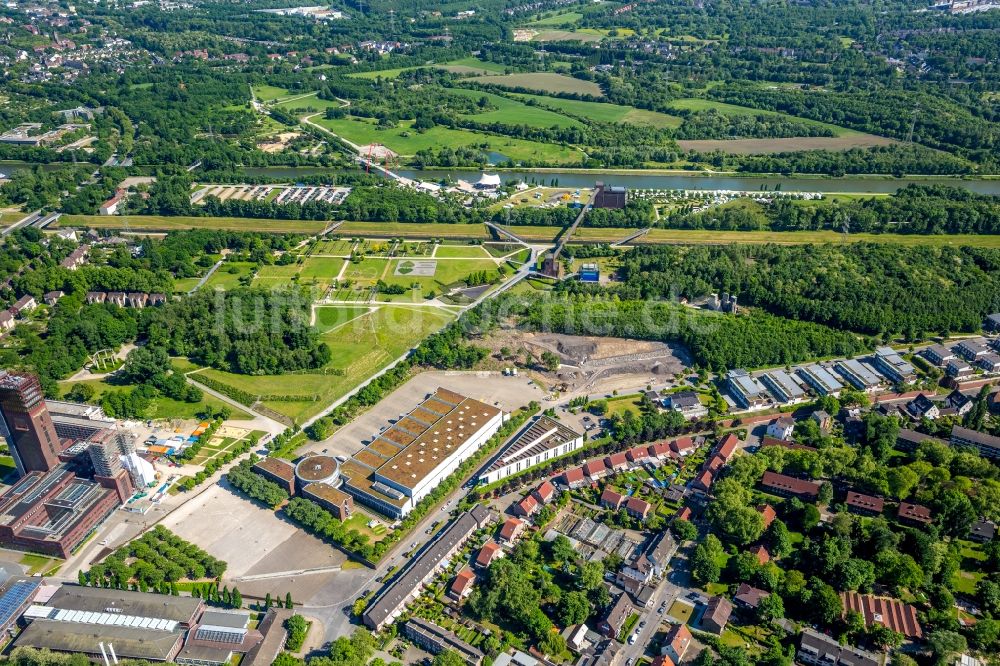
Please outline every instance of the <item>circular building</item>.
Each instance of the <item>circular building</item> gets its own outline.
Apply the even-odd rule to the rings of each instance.
[[[339,463],[335,458],[325,455],[313,455],[303,459],[295,466],[295,475],[301,486],[313,483],[325,483],[332,486],[337,486],[339,479]]]

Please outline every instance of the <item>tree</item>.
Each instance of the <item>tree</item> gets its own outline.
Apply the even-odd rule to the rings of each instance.
[[[761,599],[756,610],[757,620],[765,624],[784,617],[785,613],[784,604],[780,595],[773,593]]]
[[[558,356],[552,352],[546,350],[542,352],[541,359],[543,366],[550,372],[555,372],[560,367],[560,360]]]
[[[285,599],[285,603],[284,605],[286,609],[293,609],[293,604],[292,597],[290,592],[286,592]]]
[[[578,591],[572,591],[562,595],[557,610],[557,619],[561,626],[568,626],[584,622],[590,614],[591,609],[586,593]]]
[[[234,608],[242,608],[243,604],[242,596],[238,589],[234,587],[231,593],[230,605]]]
[[[270,608],[270,607],[272,603],[272,598],[270,592],[269,592],[265,594],[264,606],[265,610]]]
[[[697,582],[703,585],[716,582],[721,578],[721,567],[718,560],[724,556],[725,552],[720,541],[714,535],[708,534],[704,541],[697,545],[692,556],[692,574]]]
[[[801,524],[803,531],[809,532],[820,523],[821,519],[820,513],[816,506],[812,504],[806,504],[803,509],[801,517]]]
[[[968,646],[965,637],[956,632],[947,630],[936,630],[927,635],[927,645],[931,648],[936,664],[942,665],[951,663],[958,654],[965,652]]]
[[[678,520],[673,521],[671,525],[671,530],[680,542],[689,541],[694,539],[698,536],[698,531],[694,524],[687,520]]]
[[[560,534],[550,544],[550,552],[553,559],[558,562],[572,562],[576,560],[576,552],[572,544],[568,538]]]
[[[895,649],[901,645],[905,637],[900,633],[893,630],[878,622],[873,622],[867,629],[868,639],[882,650]]]
[[[86,586],[88,584],[86,575],[82,569],[78,573],[78,584],[82,586]]]
[[[431,663],[434,666],[465,666],[465,661],[458,653],[450,649],[445,649],[435,655]]]
[[[774,519],[765,534],[765,539],[769,550],[773,557],[779,559],[788,555],[793,551],[793,545],[789,531],[783,521],[779,519]]]

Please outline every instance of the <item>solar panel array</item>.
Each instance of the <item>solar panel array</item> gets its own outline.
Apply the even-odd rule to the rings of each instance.
[[[30,596],[39,586],[39,581],[28,580],[15,583],[0,597],[0,623],[4,626],[12,620],[14,616],[20,608]]]
[[[202,627],[197,630],[196,635],[196,639],[214,642],[232,644],[238,644],[242,642],[244,637],[245,632],[239,631],[227,630],[216,627]]]
[[[52,619],[59,621],[110,626],[117,626],[168,631],[172,631],[179,625],[176,621],[159,618],[144,617],[113,613],[107,613],[75,610],[59,609]]]

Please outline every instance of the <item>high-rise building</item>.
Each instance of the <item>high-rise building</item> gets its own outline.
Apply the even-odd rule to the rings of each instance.
[[[6,427],[11,451],[20,475],[32,471],[47,472],[59,463],[58,456],[63,447],[47,409],[39,379],[31,374],[15,374],[0,369],[0,414]]]
[[[114,490],[122,503],[126,502],[134,490],[134,486],[130,473],[124,469],[121,457],[128,452],[126,436],[121,431],[108,429],[98,433],[88,440],[88,450],[94,470],[94,480],[103,487]]]

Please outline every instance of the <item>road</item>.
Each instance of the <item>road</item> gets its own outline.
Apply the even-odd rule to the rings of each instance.
[[[198,283],[187,292],[188,295],[192,294],[203,286],[207,281],[223,264],[224,260],[219,260],[213,265],[199,281]]]
[[[41,217],[41,210],[36,210],[20,220],[1,230],[0,231],[0,236],[6,236],[23,227],[30,225]]]

